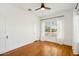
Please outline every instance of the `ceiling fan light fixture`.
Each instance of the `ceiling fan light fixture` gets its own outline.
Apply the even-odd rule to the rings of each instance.
[[[41,7],[36,9],[35,10],[35,11],[40,10],[50,10],[52,8],[46,7],[45,7],[44,3],[41,3]]]
[[[46,9],[42,7],[41,10],[45,10]]]

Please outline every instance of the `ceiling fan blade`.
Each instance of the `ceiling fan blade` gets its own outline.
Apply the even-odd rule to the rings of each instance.
[[[43,8],[51,10],[50,9],[52,8],[46,7]]]
[[[42,8],[38,8],[36,9],[34,10],[36,11],[40,9]]]

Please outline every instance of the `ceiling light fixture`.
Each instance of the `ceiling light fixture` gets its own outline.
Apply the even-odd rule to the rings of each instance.
[[[45,8],[41,8],[41,10],[45,10]]]
[[[50,10],[52,8],[46,7],[44,3],[41,3],[41,7],[36,9],[35,10],[35,11],[40,10]]]

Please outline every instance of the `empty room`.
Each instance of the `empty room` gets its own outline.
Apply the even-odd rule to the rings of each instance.
[[[77,3],[0,3],[0,56],[79,56],[79,4]]]

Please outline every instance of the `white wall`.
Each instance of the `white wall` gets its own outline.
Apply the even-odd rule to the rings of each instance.
[[[8,39],[6,39],[6,50],[4,52],[17,48],[24,45],[32,42],[39,39],[39,34],[40,30],[39,26],[40,28],[40,22],[38,17],[34,16],[35,15],[28,13],[30,12],[26,12],[22,10],[20,10],[20,9],[15,7],[8,4],[0,4],[0,14],[3,14],[6,22],[6,35],[8,35]]]
[[[64,39],[64,44],[68,45],[72,45],[73,37],[73,15],[72,11],[70,11],[65,14],[64,25],[65,25],[64,28],[64,37],[65,41]]]
[[[64,39],[63,44],[68,45],[72,46],[70,45],[72,45],[73,33],[73,11],[72,10],[69,10],[65,11],[54,14],[41,18],[41,19],[50,18],[48,17],[53,17],[57,16],[64,15],[64,19],[63,17],[64,23]]]

